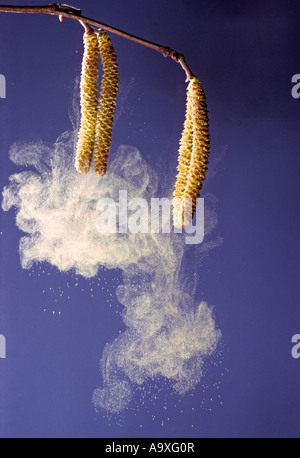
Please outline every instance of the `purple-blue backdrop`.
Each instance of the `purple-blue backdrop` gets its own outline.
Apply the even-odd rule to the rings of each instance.
[[[28,271],[21,268],[18,250],[20,231],[16,228],[14,211],[0,213],[0,333],[7,338],[7,359],[0,359],[0,437],[296,437],[300,431],[300,393],[299,389],[300,361],[291,357],[292,336],[300,332],[299,233],[300,169],[299,127],[300,100],[291,97],[292,76],[299,73],[300,32],[299,28],[300,6],[297,0],[236,1],[204,0],[117,0],[85,1],[73,0],[73,6],[81,8],[85,15],[182,52],[205,88],[208,102],[212,141],[211,158],[221,159],[215,166],[215,175],[205,189],[217,197],[218,233],[223,239],[223,244],[211,252],[201,265],[195,299],[203,299],[215,307],[216,321],[223,334],[223,350],[193,393],[181,397],[160,392],[156,401],[146,399],[143,406],[135,405],[116,418],[95,413],[91,400],[94,388],[102,384],[98,365],[106,342],[111,341],[125,325],[112,308],[123,309],[113,294],[121,279],[118,271],[104,271],[99,277],[88,281],[72,273],[64,275],[45,263]],[[68,112],[73,95],[74,83],[80,72],[82,49],[82,28],[74,21],[66,20],[61,24],[55,16],[19,15],[2,13],[0,17],[0,73],[6,77],[6,99],[0,99],[0,187],[7,185],[9,176],[19,170],[8,158],[9,147],[15,140],[54,142],[58,135],[71,127]],[[128,90],[126,103],[114,131],[112,155],[121,143],[136,146],[145,159],[158,173],[169,168],[169,177],[175,176],[178,145],[184,115],[185,91],[184,72],[170,59],[165,59],[158,53],[115,36],[113,40],[119,59],[121,81]],[[10,4],[25,4],[29,2],[13,1]],[[32,0],[29,4],[38,5],[40,1]]]

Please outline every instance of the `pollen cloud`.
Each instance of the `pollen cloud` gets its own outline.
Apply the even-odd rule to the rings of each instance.
[[[93,402],[97,410],[102,409],[117,414],[128,406],[134,395],[135,388],[154,378],[167,380],[180,396],[195,387],[202,377],[205,360],[216,350],[222,333],[216,326],[213,310],[206,302],[196,303],[194,297],[194,288],[184,288],[186,281],[182,272],[182,263],[185,256],[190,256],[194,249],[185,245],[183,234],[130,234],[99,234],[96,225],[98,216],[97,203],[100,198],[107,197],[118,200],[119,190],[127,190],[129,198],[140,197],[147,199],[154,197],[158,187],[158,178],[155,173],[146,163],[137,149],[129,146],[121,146],[109,166],[108,173],[101,179],[92,170],[85,175],[78,173],[74,166],[74,153],[77,135],[73,130],[62,134],[52,146],[41,143],[15,143],[10,150],[10,159],[23,170],[12,175],[3,191],[2,209],[6,211],[16,208],[16,226],[25,234],[21,236],[19,247],[22,268],[30,268],[34,263],[47,262],[63,272],[74,271],[87,279],[96,275],[101,267],[122,269],[123,284],[116,289],[117,300],[124,306],[122,317],[127,329],[112,342],[106,345],[101,359],[102,383],[93,393]],[[211,235],[218,221],[210,198],[205,209],[205,238],[193,259],[207,255],[208,251],[220,242]],[[99,305],[102,298],[99,291]]]

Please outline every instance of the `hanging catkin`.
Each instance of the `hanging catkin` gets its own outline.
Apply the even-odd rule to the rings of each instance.
[[[95,172],[100,176],[106,175],[107,161],[111,141],[113,124],[119,80],[117,60],[116,55],[110,37],[101,29],[97,34],[100,53],[103,69],[103,75],[101,83],[100,94],[96,126],[96,133],[94,151],[94,164]]]
[[[192,152],[193,142],[193,126],[192,121],[191,102],[190,97],[187,97],[186,112],[184,124],[184,129],[180,140],[180,144],[178,162],[178,171],[179,171],[174,192],[174,196],[181,200],[185,190],[190,164]]]
[[[173,209],[173,213],[174,225],[179,228],[190,224],[196,207],[196,199],[198,198],[207,167],[209,150],[209,131],[206,100],[204,92],[198,79],[194,76],[190,81],[187,90],[186,114],[183,133],[180,142],[178,165],[178,174],[174,192]]]
[[[96,35],[91,31],[84,33],[84,53],[82,63],[80,95],[81,111],[81,122],[77,146],[75,162],[76,169],[81,173],[88,173],[92,159],[94,147],[95,133],[98,101],[97,98],[98,91],[97,86],[99,50]]]

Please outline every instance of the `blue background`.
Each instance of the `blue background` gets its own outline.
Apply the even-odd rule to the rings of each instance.
[[[205,377],[192,393],[180,397],[164,388],[141,404],[136,399],[125,413],[115,417],[95,413],[91,400],[92,392],[101,382],[99,363],[104,345],[125,327],[115,310],[120,308],[114,293],[121,280],[120,271],[101,271],[97,277],[87,280],[72,273],[61,273],[49,265],[35,265],[30,271],[21,269],[18,251],[20,233],[15,225],[14,212],[0,213],[0,283],[0,332],[7,340],[7,359],[0,359],[0,437],[300,437],[300,361],[291,357],[292,336],[300,332],[299,234],[300,170],[299,126],[300,100],[291,97],[292,76],[300,72],[300,6],[298,1],[142,0],[73,1],[73,6],[82,8],[84,15],[184,53],[187,61],[204,86],[208,102],[211,132],[211,161],[215,163],[214,175],[205,188],[217,197],[218,231],[224,243],[211,252],[201,265],[196,297],[214,305],[217,323],[223,334],[222,348],[212,360]],[[82,52],[82,29],[77,22],[44,15],[21,15],[0,13],[0,73],[6,77],[7,97],[0,100],[1,190],[8,182],[8,177],[19,169],[8,158],[9,146],[17,140],[54,142],[58,135],[71,127],[68,111],[73,95],[75,80],[80,73]],[[185,93],[184,73],[174,62],[147,48],[115,36],[113,40],[118,57],[121,81],[129,92],[114,132],[112,152],[122,143],[137,147],[145,159],[157,172],[169,170],[170,181],[175,177],[178,145],[184,115]],[[10,3],[39,5],[40,1]]]

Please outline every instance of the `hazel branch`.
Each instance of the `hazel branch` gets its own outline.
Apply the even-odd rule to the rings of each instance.
[[[20,6],[0,5],[0,12],[17,13],[23,13],[46,14],[58,16],[61,23],[66,18],[73,19],[81,22],[82,25],[87,24],[91,26],[97,27],[147,47],[158,52],[162,53],[164,57],[171,57],[176,62],[180,64],[186,75],[186,81],[190,81],[194,76],[187,64],[183,55],[168,47],[160,45],[133,35],[111,26],[102,23],[93,19],[82,16],[81,10],[65,4],[52,4],[44,6]]]

